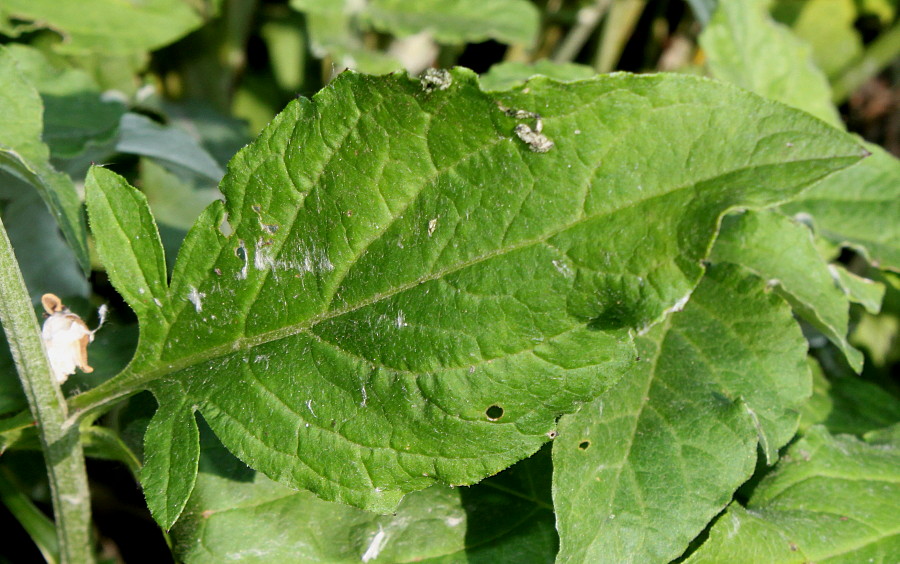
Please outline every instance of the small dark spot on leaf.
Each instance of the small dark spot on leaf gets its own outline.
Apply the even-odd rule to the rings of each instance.
[[[262,224],[262,227],[268,232],[272,234],[276,233],[278,231],[280,226],[275,224]]]
[[[579,443],[578,448],[581,450],[586,450],[591,446],[591,442],[588,440],[584,440]]]
[[[347,210],[346,212],[346,216],[348,217],[352,217],[353,213],[353,211],[351,210]]]
[[[261,206],[257,204],[255,204],[251,206],[253,211],[257,213],[261,213]]]
[[[791,542],[789,544],[790,550],[796,552],[798,549],[797,545],[795,543]]]
[[[558,432],[556,430],[552,430],[546,433],[546,434],[550,439],[554,439],[558,436]]]
[[[488,419],[492,421],[495,421],[499,419],[503,416],[504,412],[503,408],[497,405],[492,405],[486,409],[485,413]]]

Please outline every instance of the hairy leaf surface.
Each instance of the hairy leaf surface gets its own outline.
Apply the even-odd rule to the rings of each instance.
[[[137,358],[124,375],[72,402],[75,409],[110,395],[176,387],[203,415],[225,446],[253,467],[290,486],[312,490],[322,497],[376,510],[391,510],[405,493],[438,483],[473,483],[536,451],[555,432],[556,418],[607,390],[635,360],[629,332],[652,324],[694,289],[721,214],[734,206],[757,207],[782,202],[822,176],[855,162],[863,152],[851,138],[797,111],[727,86],[691,77],[618,75],[566,84],[536,78],[527,89],[501,94],[500,102],[479,90],[475,74],[459,69],[446,77],[447,89],[403,76],[371,77],[346,73],[311,100],[293,101],[256,140],[233,159],[221,187],[227,203],[214,203],[199,219],[183,244],[161,312],[145,325]],[[517,124],[541,130],[556,146],[541,154],[515,133]],[[93,221],[96,237],[127,242],[119,233]],[[106,193],[119,190],[111,178],[98,176]],[[110,271],[117,288],[134,284]],[[159,261],[135,246],[148,266]],[[151,312],[148,300],[139,298],[134,307]],[[229,235],[218,230],[227,219]]]
[[[753,474],[758,445],[772,463],[778,451],[793,435],[799,418],[798,406],[811,394],[811,381],[806,363],[806,343],[784,300],[767,290],[764,281],[732,265],[711,267],[682,313],[676,314],[637,340],[641,363],[600,399],[561,419],[558,437],[553,446],[554,470],[554,500],[561,539],[560,562],[668,562],[683,553],[689,543],[728,502],[736,488]]]

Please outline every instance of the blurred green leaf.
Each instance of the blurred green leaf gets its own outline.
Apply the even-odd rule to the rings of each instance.
[[[43,108],[39,94],[18,67],[16,59],[4,48],[0,46],[0,83],[3,87],[0,91],[0,122],[3,126],[0,130],[0,167],[35,187],[49,208],[72,249],[82,269],[87,272],[89,265],[86,227],[80,199],[70,178],[66,175],[56,171],[49,162],[50,155],[47,145],[42,142],[43,124]]]
[[[549,457],[538,455],[472,488],[451,488],[436,486],[406,496],[393,515],[377,515],[340,504],[321,501],[310,493],[292,491],[247,468],[219,445],[204,439],[197,485],[182,519],[172,532],[176,558],[189,564],[216,563],[239,556],[242,562],[271,562],[275,560],[340,563],[377,562],[553,562],[557,547],[549,491],[540,491],[549,481]]]
[[[795,34],[812,48],[812,55],[817,67],[821,69],[829,78],[835,77],[863,52],[862,40],[854,25],[858,15],[854,0],[781,0],[773,4],[773,17],[791,27]]]
[[[145,116],[129,112],[123,115],[120,126],[120,136],[116,145],[116,151],[150,157],[169,165],[173,165],[215,181],[220,180],[224,175],[224,171],[219,165],[199,143],[185,131],[177,127],[158,124]]]
[[[124,2],[117,0],[82,0],[75,2],[52,0],[5,0],[0,7],[0,29],[15,30],[17,26],[35,26],[48,28],[61,35],[62,41],[58,47],[59,51],[71,54],[98,52],[106,54],[127,54],[155,49],[172,42],[200,26],[204,22],[196,7],[197,3],[184,0],[143,0],[139,2]],[[219,1],[203,2],[208,17],[214,14]]]
[[[700,35],[700,44],[706,53],[712,75],[767,97],[804,110],[837,127],[843,128],[843,123],[831,101],[831,92],[826,77],[812,62],[809,47],[788,29],[774,21],[768,14],[766,0],[732,0],[727,2],[720,2],[713,18]]]
[[[312,100],[293,101],[256,141],[233,158],[221,187],[228,203],[212,203],[191,230],[179,255],[166,301],[158,316],[143,325],[136,359],[122,376],[72,401],[74,407],[106,397],[176,384],[188,405],[196,406],[229,450],[279,482],[361,507],[390,511],[404,494],[436,483],[473,483],[535,452],[554,431],[556,418],[610,388],[634,359],[628,332],[652,324],[689,295],[701,277],[703,261],[724,211],[736,206],[763,207],[786,199],[817,179],[858,160],[861,151],[852,138],[796,111],[727,86],[691,77],[618,75],[571,83],[534,79],[526,90],[490,96],[481,91],[474,73],[459,69],[448,75],[444,90],[405,76],[369,77],[346,72]],[[99,251],[113,282],[140,315],[154,309],[133,290],[141,277],[108,265],[123,259],[143,223],[131,222],[123,233],[95,229]],[[557,143],[549,152],[538,153],[513,131],[534,120],[500,108],[540,109],[544,133]],[[96,171],[103,193],[122,191],[119,180]],[[133,245],[134,261],[158,264],[157,253]],[[226,211],[230,234],[220,232]],[[141,205],[117,213],[136,214]]]
[[[22,45],[12,44],[7,47],[8,52],[16,59],[19,69],[40,93],[44,106],[44,128],[42,137],[49,147],[53,158],[71,158],[84,152],[89,144],[97,145],[110,142],[117,134],[119,121],[125,110],[125,105],[121,100],[105,98],[92,78],[83,71],[60,64],[53,64],[38,50]]]
[[[793,202],[782,206],[783,211],[793,214],[806,214],[813,217],[817,234],[838,244],[848,245],[862,252],[881,268],[900,271],[900,210],[900,160],[876,145],[865,145],[873,154],[862,162],[817,184]]]
[[[856,275],[837,263],[829,265],[830,270],[851,302],[859,304],[871,314],[878,314],[885,294],[885,285],[881,283]]]
[[[641,362],[615,388],[573,415],[563,416],[553,448],[554,472],[554,500],[561,540],[560,562],[668,562],[684,552],[689,543],[730,500],[734,491],[754,472],[758,444],[771,464],[796,430],[799,407],[810,394],[810,380],[806,362],[806,343],[784,300],[768,292],[763,281],[732,265],[712,267],[683,309],[637,340]]]
[[[740,264],[770,283],[791,305],[797,314],[818,329],[842,351],[851,367],[858,372],[863,368],[863,354],[848,343],[849,317],[849,300],[832,271],[814,246],[812,234],[807,227],[777,213],[771,212],[748,212],[725,218],[718,238],[710,256],[711,261]]]
[[[557,63],[546,60],[542,60],[534,63],[527,63],[507,61],[493,65],[486,74],[481,75],[480,80],[483,91],[500,91],[523,85],[534,76],[540,75],[561,81],[570,81],[588,79],[596,75],[596,71],[591,67],[584,65],[572,63]]]
[[[734,503],[713,525],[708,538],[686,562],[691,564],[728,562],[733,564],[767,562],[791,563],[864,562],[891,563],[900,552],[897,533],[900,522],[900,445],[893,443],[871,445],[847,435],[832,436],[821,427],[813,427],[806,436],[791,446],[778,466],[755,488],[746,508]]]

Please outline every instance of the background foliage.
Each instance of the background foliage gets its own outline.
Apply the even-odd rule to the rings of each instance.
[[[94,373],[75,375],[63,386],[87,451],[99,557],[109,561],[448,562],[897,561],[900,286],[900,120],[896,101],[900,28],[892,0],[668,1],[623,0],[351,1],[151,0],[143,3],[3,0],[0,11],[0,212],[34,304],[51,291],[94,326],[92,308],[109,302],[113,314],[89,349]],[[58,558],[40,446],[6,347],[0,365],[0,488],[6,540],[0,558]],[[551,151],[538,154],[514,128],[524,125],[554,141]],[[607,75],[613,70],[672,75]]]

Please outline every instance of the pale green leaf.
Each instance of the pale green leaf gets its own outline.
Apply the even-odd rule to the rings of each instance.
[[[313,99],[293,101],[254,142],[233,158],[221,187],[227,203],[215,202],[203,213],[187,237],[176,264],[162,321],[144,327],[137,357],[124,375],[72,401],[74,409],[106,394],[130,393],[176,381],[227,447],[253,467],[292,487],[310,489],[322,497],[376,510],[391,510],[403,495],[434,483],[471,484],[535,452],[554,432],[557,418],[607,390],[634,361],[629,332],[653,324],[695,288],[721,215],[734,206],[762,207],[786,200],[815,180],[858,160],[861,151],[853,139],[797,111],[725,85],[691,77],[615,75],[568,84],[535,78],[527,89],[494,97],[481,91],[474,73],[458,68],[444,90],[405,76],[369,77],[346,72]],[[556,146],[541,154],[514,133],[517,126],[538,123],[511,110],[541,111],[543,132]],[[131,284],[110,269],[116,287]],[[227,216],[228,236],[219,230]]]
[[[574,63],[557,63],[546,60],[542,60],[534,63],[527,63],[507,61],[493,65],[486,74],[481,75],[480,80],[482,88],[486,91],[500,91],[523,85],[534,76],[540,75],[561,81],[570,81],[587,79],[596,75],[596,71],[592,67]]]
[[[337,36],[340,29],[349,29],[367,24],[396,36],[403,36],[426,32],[442,43],[480,42],[491,39],[506,43],[518,43],[530,46],[535,40],[539,24],[539,14],[537,8],[528,0],[493,0],[487,3],[476,0],[374,0],[363,3],[341,0],[324,3],[317,0],[291,0],[291,6],[295,9],[317,18],[319,29],[332,29],[330,35]]]
[[[541,491],[549,476],[549,461],[529,459],[475,487],[454,489],[438,486],[407,495],[393,515],[382,516],[338,504],[321,501],[308,492],[295,492],[248,469],[220,446],[207,445],[202,450],[199,479],[184,516],[172,533],[175,555],[187,564],[216,563],[238,558],[243,562],[269,563],[274,561],[347,563],[438,562],[553,562],[557,543],[548,491]]]
[[[799,316],[805,319],[841,349],[851,367],[858,372],[863,368],[863,354],[848,343],[849,313],[849,300],[829,266],[820,256],[813,242],[812,234],[807,227],[775,212],[749,212],[725,218],[718,238],[710,256],[711,261],[728,262],[742,265],[769,282],[788,300]]]
[[[51,167],[48,146],[42,142],[43,122],[43,107],[37,90],[25,77],[18,67],[16,60],[5,48],[0,47],[0,83],[3,87],[0,91],[0,122],[3,126],[0,130],[0,167],[34,186],[52,213],[83,270],[87,271],[89,264],[86,227],[81,201],[70,178]]]
[[[830,78],[837,76],[863,52],[863,45],[860,35],[855,26],[858,14],[855,0],[818,0],[788,1],[782,0],[773,3],[773,16],[788,25],[798,37],[811,46],[815,63]]]
[[[775,470],[755,488],[746,509],[735,503],[714,524],[706,541],[686,562],[691,564],[728,562],[733,564],[771,562],[804,564],[810,562],[825,564],[870,562],[892,564],[900,552],[900,511],[900,446],[895,442],[871,445],[847,435],[831,436],[822,427],[813,427],[804,438],[793,444]]]
[[[794,214],[804,213],[813,216],[817,234],[836,243],[848,245],[864,252],[878,267],[900,271],[900,188],[900,160],[879,147],[870,144],[866,146],[873,154],[857,165],[822,181],[806,192],[794,202],[782,207],[786,212]]]
[[[802,109],[837,127],[843,127],[841,119],[831,101],[831,91],[825,76],[812,61],[809,47],[789,30],[768,17],[766,0],[732,0],[719,3],[714,16],[700,36],[700,43],[707,56],[711,73],[716,78],[730,82],[761,95]]]
[[[57,0],[5,0],[0,7],[0,25],[12,27],[10,20],[27,22],[31,25],[49,28],[62,36],[59,51],[74,54],[100,52],[106,54],[127,54],[139,51],[150,51],[171,43],[201,25],[203,20],[192,2],[181,0],[143,0],[139,2],[125,2],[118,0],[81,0],[77,2],[61,2]]]
[[[766,290],[765,283],[735,266],[714,266],[700,283],[683,312],[677,313],[637,341],[641,362],[610,391],[575,414],[563,416],[553,448],[554,470],[554,503],[561,540],[559,562],[667,562],[679,556],[710,519],[726,506],[735,490],[754,472],[758,444],[771,463],[796,429],[799,405],[809,396],[811,385],[805,359],[806,343],[784,300]]]
[[[42,137],[49,147],[54,158],[72,158],[84,152],[89,145],[96,145],[110,142],[118,132],[119,120],[126,110],[121,100],[105,98],[92,78],[83,71],[59,64],[53,64],[37,49],[17,44],[12,44],[7,47],[9,54],[15,58],[21,73],[33,84],[40,94],[44,105],[44,128]]]
[[[363,16],[377,29],[401,36],[424,32],[431,34],[438,41],[444,43],[482,42],[491,39],[504,43],[516,43],[529,46],[535,41],[539,26],[539,13],[537,7],[528,0],[494,0],[487,2],[480,0],[371,0],[366,6]]]

